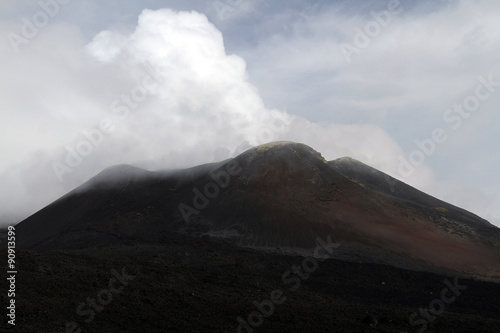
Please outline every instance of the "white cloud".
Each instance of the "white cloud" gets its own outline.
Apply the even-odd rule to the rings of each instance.
[[[285,35],[279,34],[262,39],[257,49],[242,50],[243,57],[226,52],[222,33],[201,13],[166,10],[143,10],[134,29],[111,28],[97,34],[90,42],[86,42],[78,26],[52,21],[41,34],[22,47],[21,53],[1,52],[0,96],[2,117],[0,153],[5,156],[0,165],[1,224],[25,217],[112,164],[130,163],[151,169],[188,166],[212,161],[220,148],[232,152],[248,143],[254,145],[269,140],[286,139],[309,144],[329,159],[349,155],[423,189],[463,203],[467,201],[467,190],[438,181],[439,170],[426,164],[416,169],[411,178],[404,179],[397,173],[399,157],[411,151],[415,133],[422,137],[428,134],[427,127],[415,127],[415,109],[424,110],[423,116],[434,114],[433,121],[441,122],[440,114],[454,101],[472,88],[477,76],[493,65],[493,56],[487,56],[484,63],[473,62],[479,53],[497,50],[490,28],[496,25],[492,13],[462,27],[455,21],[478,8],[464,4],[457,9],[449,8],[453,17],[434,15],[427,17],[401,16],[349,66],[339,51],[339,43],[352,37],[352,26],[364,23],[333,10],[325,14],[306,16]],[[71,165],[72,172],[61,173],[61,183],[53,170],[53,162],[67,164],[68,148],[90,153]],[[414,122],[401,124],[403,135],[383,127],[392,117]],[[459,73],[452,67],[441,73],[435,71],[439,64],[450,59],[466,69]],[[498,217],[498,211],[491,206],[483,207],[476,203],[470,208]],[[292,107],[289,113],[266,107],[261,95],[275,105]],[[439,40],[455,28],[460,34],[443,43]],[[12,22],[0,23],[0,34],[13,30]],[[429,45],[428,33],[420,27],[424,23],[435,31]],[[102,121],[106,119],[115,126],[106,134]],[[1,50],[9,50],[8,42],[4,40],[0,43]],[[466,37],[472,32],[474,42],[474,50]],[[466,51],[453,54],[459,47],[468,47]],[[405,35],[402,31],[411,31],[414,36]],[[445,187],[440,192],[435,182]],[[97,143],[89,145],[83,142],[93,140]],[[484,193],[479,185],[474,190]]]

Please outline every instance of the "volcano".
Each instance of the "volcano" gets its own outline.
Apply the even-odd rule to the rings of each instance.
[[[478,216],[428,195],[354,159],[347,157],[328,162],[318,152],[303,144],[288,142],[276,142],[255,147],[232,159],[183,170],[152,172],[126,165],[108,168],[87,182],[17,225],[18,248],[39,251],[83,251],[90,248],[110,247],[125,242],[160,242],[173,233],[196,238],[205,237],[225,239],[233,244],[266,252],[314,255],[318,237],[327,237],[342,245],[335,254],[336,258],[359,262],[380,263],[417,270],[436,272],[448,272],[492,280],[500,280],[500,230]]]
[[[275,142],[251,148],[235,158],[187,169],[150,172],[128,165],[110,167],[15,226],[15,257],[10,249],[0,248],[1,256],[13,258],[18,273],[2,281],[2,288],[15,296],[15,328],[15,332],[121,332],[326,332],[358,333],[363,332],[470,332],[497,333],[499,328],[500,264],[500,230],[476,215],[432,197],[348,156],[329,162],[309,146],[290,142]]]

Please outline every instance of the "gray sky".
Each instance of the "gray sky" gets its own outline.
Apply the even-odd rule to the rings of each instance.
[[[500,77],[500,3],[496,1],[396,1],[274,1],[270,0],[170,1],[25,0],[0,2],[0,155],[0,225],[18,222],[111,165],[131,164],[151,170],[190,166],[233,156],[247,147],[275,140],[289,140],[307,143],[329,160],[348,155],[358,159],[424,191],[471,211],[500,227],[499,131]]]

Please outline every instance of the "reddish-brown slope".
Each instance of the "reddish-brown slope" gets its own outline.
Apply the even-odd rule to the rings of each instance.
[[[241,232],[244,243],[252,245],[313,248],[317,236],[325,237],[329,235],[337,241],[363,244],[425,261],[437,266],[464,272],[500,277],[500,251],[475,237],[475,233],[455,235],[444,230],[440,225],[452,225],[452,221],[436,223],[435,218],[384,196],[343,176],[331,168],[320,155],[307,146],[287,143],[276,143],[251,149],[236,159],[243,170],[238,182],[224,196],[213,209],[206,212],[208,218],[212,220],[215,228],[235,228]],[[233,212],[232,216],[222,219],[215,218],[217,212]]]

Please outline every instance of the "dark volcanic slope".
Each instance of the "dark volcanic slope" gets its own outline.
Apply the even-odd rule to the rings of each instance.
[[[395,179],[388,175],[357,160],[349,157],[344,157],[327,163],[345,176],[359,183],[388,198],[423,212],[434,219],[443,228],[459,234],[473,231],[478,237],[489,240],[493,243],[500,244],[500,234],[497,228],[485,220],[472,213],[431,196],[408,185]]]
[[[422,308],[428,308],[445,287],[444,280],[454,281],[454,277],[446,277],[424,272],[414,272],[383,265],[362,264],[331,259],[320,262],[317,270],[302,281],[298,290],[296,284],[282,281],[282,274],[305,261],[302,257],[263,252],[239,247],[224,240],[205,237],[195,238],[172,233],[160,243],[137,243],[119,246],[99,247],[93,255],[74,256],[62,253],[39,253],[20,251],[17,256],[20,270],[17,276],[16,312],[16,326],[8,330],[5,320],[0,332],[32,333],[79,332],[64,329],[67,322],[75,322],[81,333],[168,332],[206,332],[223,333],[248,332],[244,330],[237,331],[239,316],[248,321],[248,316],[258,308],[253,303],[268,300],[272,291],[278,289],[282,290],[286,299],[285,303],[275,306],[272,315],[266,318],[253,332],[370,333],[387,333],[416,332],[425,327],[427,333],[498,333],[500,284],[463,279],[458,282],[468,288],[430,322],[422,322],[422,316],[418,317],[419,325],[410,325],[408,318]],[[136,277],[100,311],[96,312],[93,320],[87,323],[88,315],[77,314],[77,307],[88,298],[96,298],[99,292],[107,288],[114,269]],[[7,280],[3,279],[0,285],[3,291],[8,289]],[[0,249],[0,256],[7,257],[6,249]]]
[[[153,173],[123,166],[105,171],[78,189],[55,202],[18,225],[19,247],[41,250],[79,249],[101,244],[106,245],[143,240],[158,241],[174,232],[197,236],[205,234],[224,236],[244,245],[299,251],[310,251],[316,244],[316,237],[325,238],[329,235],[345,247],[362,245],[405,258],[423,261],[435,266],[484,277],[500,278],[500,254],[499,229],[474,215],[442,202],[395,180],[393,191],[386,183],[385,175],[358,162],[348,163],[342,160],[326,162],[318,152],[302,144],[279,142],[253,148],[231,160],[186,170]]]

